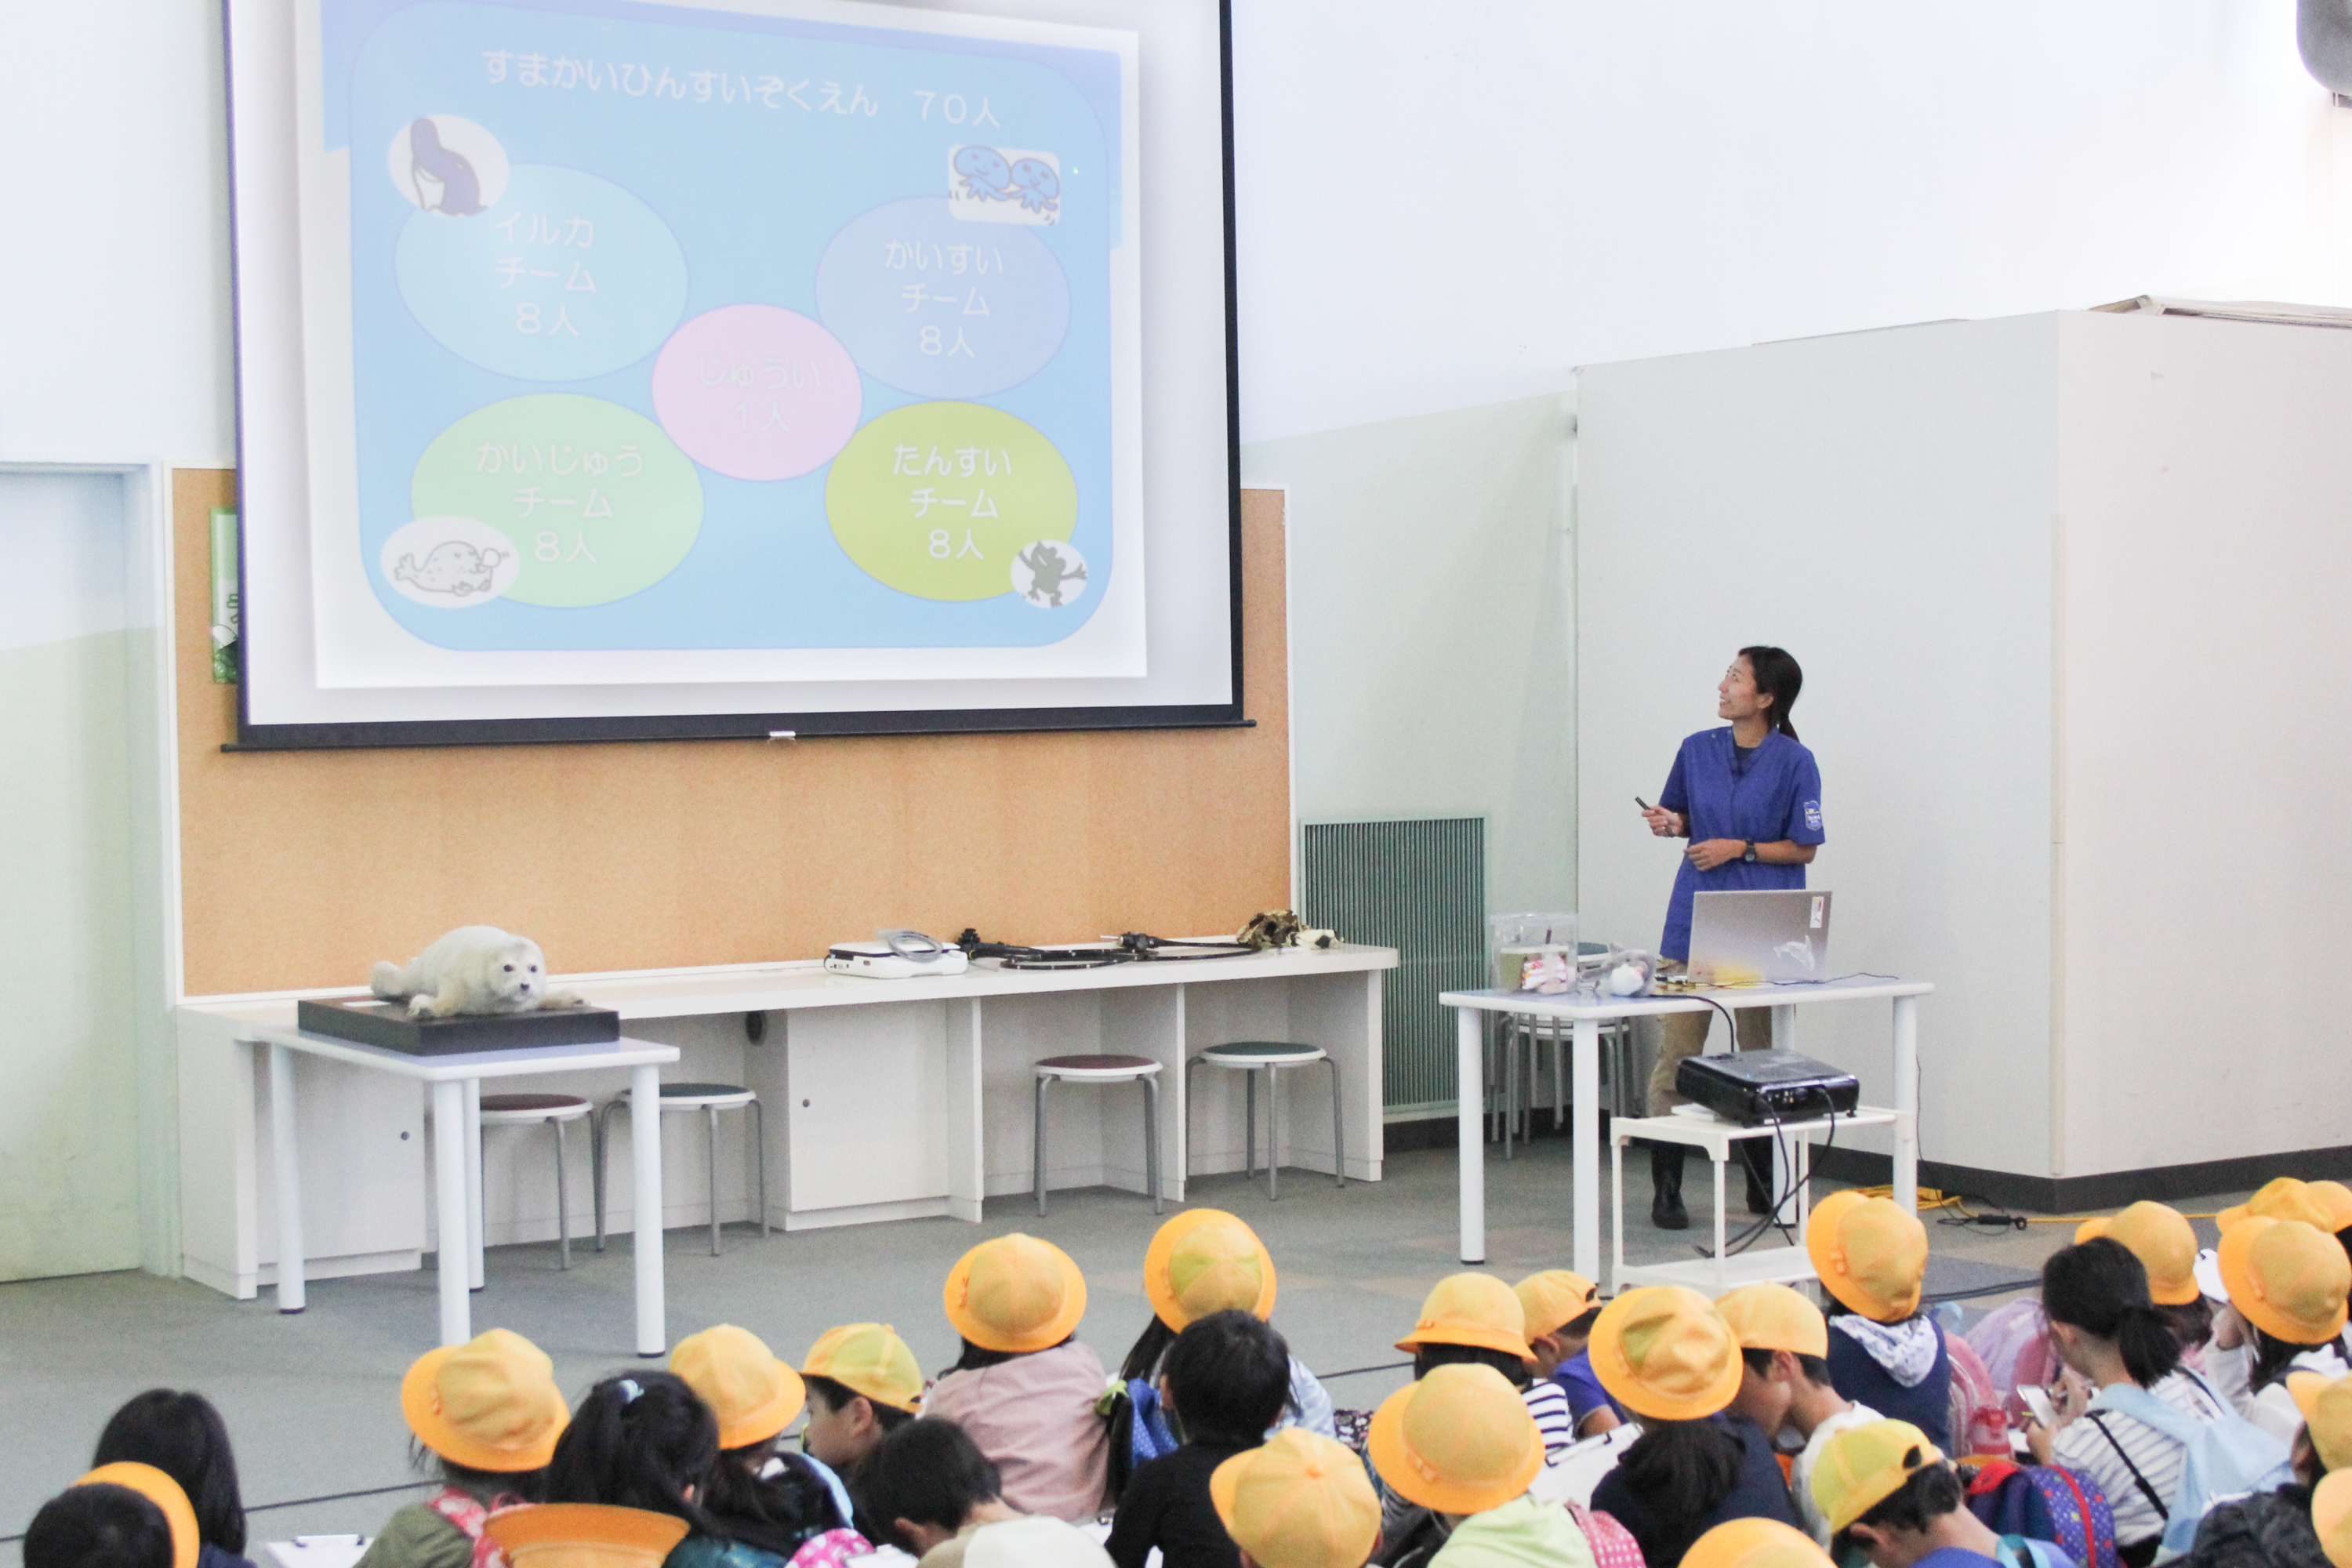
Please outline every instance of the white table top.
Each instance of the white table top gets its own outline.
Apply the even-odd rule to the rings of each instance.
[[[880,979],[832,973],[815,961],[550,975],[550,986],[575,989],[593,1005],[614,1009],[625,1020],[1181,984],[1303,977],[1392,969],[1399,961],[1394,949],[1344,942],[1328,951],[1284,949],[1223,958],[1133,962],[1085,970],[1010,970],[983,960],[961,975],[907,979]],[[190,999],[184,1006],[262,1026],[289,1027],[299,999],[367,995],[364,986]]]
[[[612,1042],[543,1047],[491,1052],[415,1055],[289,1027],[264,1026],[253,1031],[255,1039],[423,1081],[463,1080],[567,1071],[672,1064],[681,1059],[678,1047],[625,1037]]]
[[[1598,1021],[1706,1010],[1710,1003],[1733,1009],[1917,996],[1933,992],[1933,983],[1864,976],[1822,983],[1779,984],[1668,993],[1644,997],[1601,997],[1590,1003],[1579,1002],[1572,994],[1548,994],[1522,991],[1494,989],[1443,993],[1438,1000],[1444,1006],[1535,1016]]]

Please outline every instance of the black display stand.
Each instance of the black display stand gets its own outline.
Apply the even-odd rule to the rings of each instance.
[[[412,1017],[405,1002],[372,998],[302,1000],[298,1005],[298,1026],[304,1031],[419,1056],[478,1053],[616,1041],[620,1037],[620,1016],[612,1010],[583,1005],[554,1006],[507,1014]]]

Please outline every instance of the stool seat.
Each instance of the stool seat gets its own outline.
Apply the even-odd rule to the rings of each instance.
[[[517,1125],[548,1121],[567,1121],[584,1118],[593,1111],[592,1102],[581,1097],[557,1093],[510,1093],[481,1096],[479,1103],[481,1122],[486,1125]]]
[[[1280,1042],[1247,1041],[1230,1043],[1209,1047],[1200,1053],[1200,1058],[1214,1065],[1255,1069],[1269,1067],[1301,1066],[1326,1059],[1329,1054],[1323,1048]]]
[[[677,1081],[659,1084],[660,1113],[702,1111],[707,1121],[711,1253],[719,1257],[721,1247],[719,1200],[719,1111],[748,1109],[752,1119],[751,1138],[757,1159],[758,1219],[762,1237],[770,1233],[766,1206],[764,1109],[756,1091],[744,1086],[716,1082]],[[596,1249],[604,1250],[606,1229],[604,1185],[609,1122],[615,1114],[635,1114],[631,1095],[620,1095],[607,1102],[594,1122],[593,1143],[596,1207]]]
[[[1123,1081],[1159,1074],[1163,1065],[1154,1058],[1114,1054],[1088,1054],[1044,1058],[1034,1064],[1034,1074],[1040,1078],[1056,1078],[1077,1081]]]
[[[745,1087],[714,1082],[664,1082],[659,1089],[664,1111],[708,1109],[730,1109],[748,1104],[756,1099],[756,1092]]]

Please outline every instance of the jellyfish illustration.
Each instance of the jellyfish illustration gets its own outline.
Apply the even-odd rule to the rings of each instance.
[[[982,146],[966,146],[956,152],[953,161],[954,172],[962,177],[962,194],[979,200],[1011,200],[1017,193],[1010,187],[1012,172],[1003,157],[992,148]]]
[[[471,216],[484,210],[478,176],[470,162],[462,154],[442,144],[436,126],[430,118],[419,117],[408,127],[412,163],[411,176],[419,207],[448,216]],[[427,195],[427,184],[436,188],[437,195]]]
[[[1024,158],[1013,163],[1010,172],[1011,184],[1015,187],[1024,210],[1053,214],[1057,211],[1059,188],[1058,175],[1050,164],[1038,158]]]

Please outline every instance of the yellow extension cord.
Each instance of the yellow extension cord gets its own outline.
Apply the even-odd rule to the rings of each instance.
[[[1961,1217],[1971,1220],[1980,1217],[1968,1208],[1961,1195],[1923,1186],[1917,1189],[1917,1207],[1922,1212],[1945,1209],[1954,1210]],[[2092,1218],[2111,1218],[2112,1215],[2085,1215],[2043,1216],[2027,1215],[2015,1216],[2032,1224],[2057,1224],[2078,1225]],[[1889,1184],[1857,1189],[1864,1197],[1892,1197],[1893,1189]],[[2218,1219],[2218,1214],[2185,1214],[2188,1219]]]

